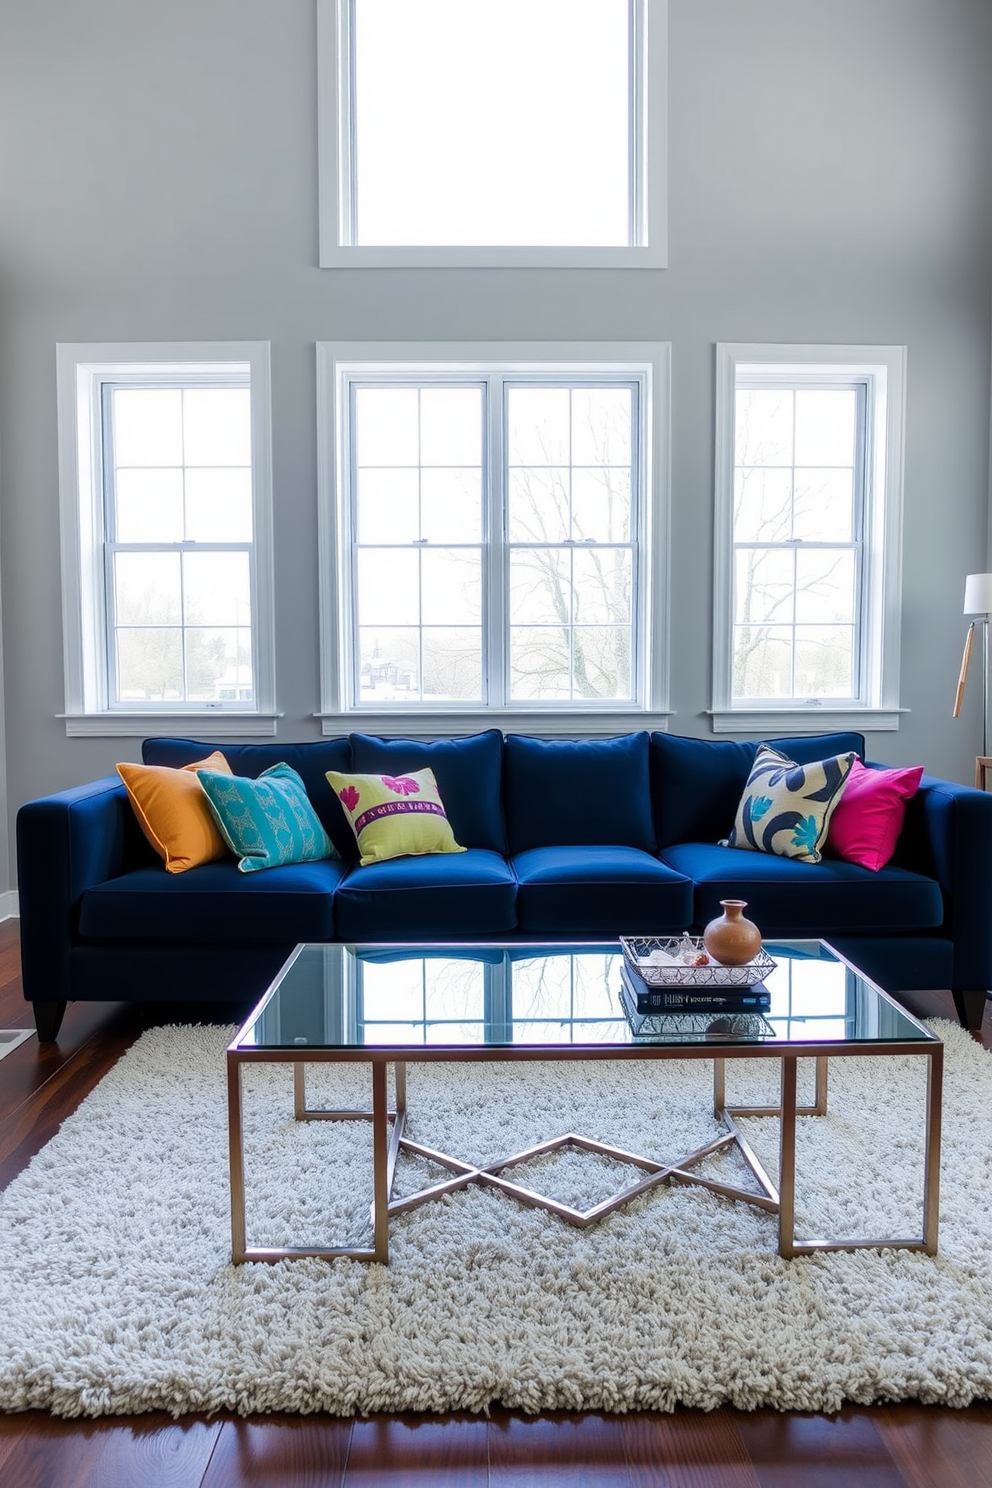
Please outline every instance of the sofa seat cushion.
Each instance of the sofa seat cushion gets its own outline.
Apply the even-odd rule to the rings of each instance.
[[[538,848],[519,853],[511,860],[518,880],[517,913],[520,928],[532,932],[573,934],[585,940],[601,935],[669,933],[691,924],[693,907],[692,883],[678,871],[667,866],[648,853],[621,844]]]
[[[516,882],[509,866],[499,854],[475,847],[460,853],[401,857],[353,869],[342,882],[336,896],[337,939],[356,942],[445,939],[457,940],[507,932],[515,927]]]
[[[334,890],[346,870],[340,861],[328,860],[282,866],[245,876],[233,860],[201,865],[180,875],[169,875],[163,867],[143,868],[92,887],[83,894],[80,909],[80,936],[86,940],[155,941],[209,944],[289,944],[334,939]]]
[[[747,853],[710,843],[689,843],[667,847],[661,855],[663,863],[695,881],[695,924],[703,926],[721,913],[720,899],[741,898],[747,902],[746,916],[757,924],[766,938],[775,935],[817,936],[840,932],[907,930],[939,926],[944,918],[940,889],[936,881],[902,868],[886,867],[877,873],[845,861],[826,859],[815,865],[771,854]]]

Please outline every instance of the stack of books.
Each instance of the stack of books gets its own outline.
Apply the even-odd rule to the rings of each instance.
[[[729,1041],[733,1039],[744,1040],[766,1039],[775,1036],[775,1029],[759,1011],[749,1011],[721,1013],[691,1011],[659,1012],[640,1014],[634,1009],[628,988],[623,984],[620,989],[620,1001],[631,1031],[636,1038],[646,1041],[697,1043],[712,1040]]]
[[[652,1013],[732,1015],[746,1013],[764,1014],[770,1008],[770,994],[763,984],[741,987],[695,987],[684,985],[660,986],[649,985],[626,958],[621,965],[622,992],[625,1008],[639,1015]]]

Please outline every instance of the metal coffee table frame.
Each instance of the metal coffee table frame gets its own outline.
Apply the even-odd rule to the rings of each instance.
[[[932,1036],[921,1042],[732,1044],[709,1040],[704,1044],[422,1046],[294,1048],[238,1047],[241,1031],[227,1050],[232,1241],[233,1262],[339,1257],[387,1264],[390,1218],[475,1182],[498,1189],[524,1204],[544,1210],[585,1229],[648,1190],[665,1183],[699,1185],[730,1199],[742,1201],[778,1216],[778,1253],[785,1258],[830,1251],[897,1248],[937,1253],[943,1064],[943,1043]],[[570,1132],[481,1167],[419,1144],[406,1136],[406,1064],[412,1062],[494,1062],[629,1059],[707,1059],[714,1064],[713,1113],[726,1129],[717,1139],[669,1165]],[[886,1057],[913,1054],[927,1059],[922,1232],[915,1237],[795,1238],[796,1117],[826,1115],[829,1059],[852,1057]],[[296,1120],[369,1120],[373,1131],[372,1246],[259,1247],[246,1245],[246,1227],[242,1071],[246,1063],[293,1064]],[[577,1210],[508,1181],[500,1173],[538,1155],[567,1146],[592,1151],[641,1168],[647,1176],[586,1211]],[[305,1066],[309,1063],[358,1063],[371,1065],[372,1111],[315,1109],[306,1105]],[[773,1058],[781,1061],[781,1093],[779,1106],[728,1106],[726,1102],[726,1061],[739,1058]],[[738,1117],[777,1116],[780,1122],[780,1174],[777,1188],[736,1124]],[[423,1157],[454,1174],[404,1199],[391,1198],[395,1168],[400,1151]],[[718,1182],[691,1170],[709,1156],[735,1146],[758,1183],[758,1192]],[[813,1105],[797,1104],[797,1061],[811,1058],[817,1062]],[[299,946],[245,1026],[254,1022],[299,954]],[[395,1104],[388,1101],[388,1066],[394,1069]],[[895,1001],[870,983],[885,1001]]]

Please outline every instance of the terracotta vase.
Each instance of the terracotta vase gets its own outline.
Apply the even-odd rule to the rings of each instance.
[[[708,923],[703,933],[703,944],[711,957],[722,964],[730,966],[742,965],[752,960],[762,945],[761,933],[754,923],[743,917],[746,901],[729,899],[720,901],[724,914]]]

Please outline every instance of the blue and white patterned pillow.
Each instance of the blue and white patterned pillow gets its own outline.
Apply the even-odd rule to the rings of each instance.
[[[287,763],[281,762],[263,771],[256,779],[204,770],[197,775],[224,840],[239,859],[239,869],[244,873],[282,865],[339,856],[310,803],[303,780]]]
[[[830,820],[857,755],[852,752],[804,765],[796,763],[768,745],[760,744],[727,844],[738,848],[770,853],[814,864],[821,861],[820,848],[826,840]]]

